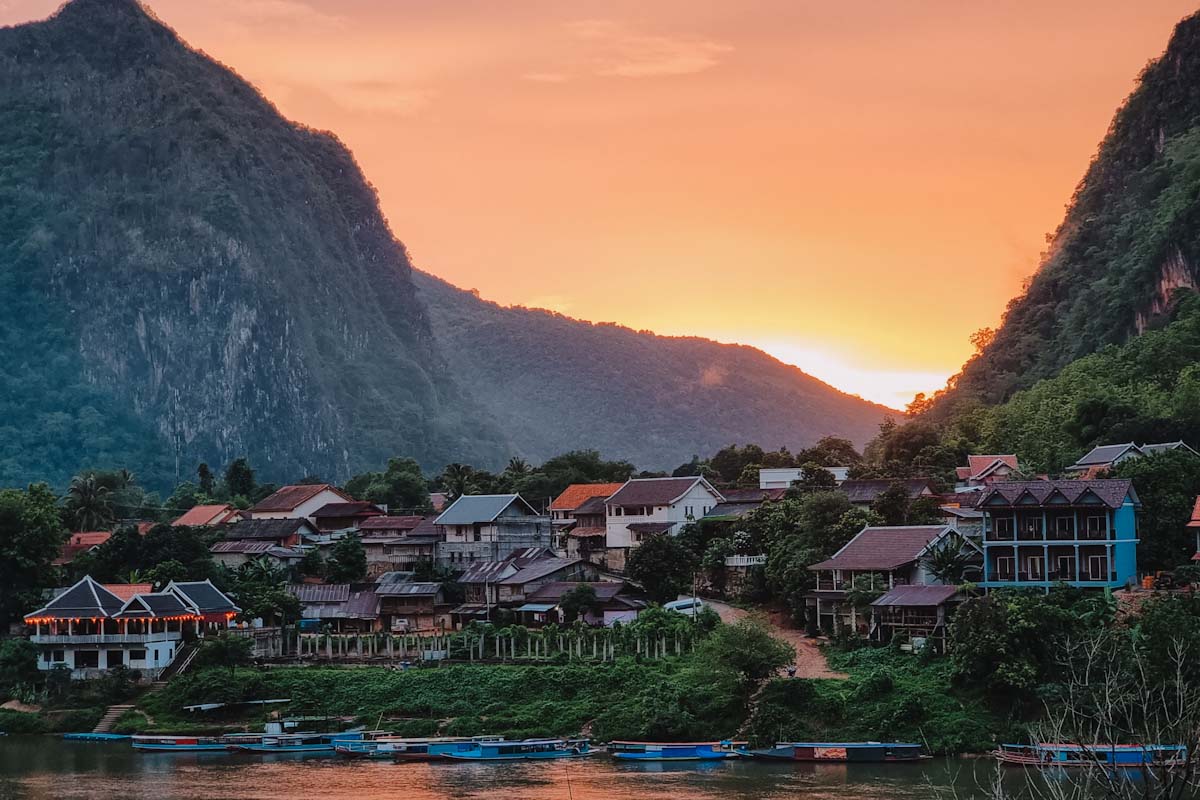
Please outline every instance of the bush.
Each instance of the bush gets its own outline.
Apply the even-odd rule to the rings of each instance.
[[[0,730],[9,734],[41,734],[47,732],[47,726],[44,720],[36,714],[14,711],[6,709],[0,709]]]

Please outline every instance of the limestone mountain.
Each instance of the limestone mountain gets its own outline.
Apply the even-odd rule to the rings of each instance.
[[[1137,86],[1118,112],[1077,190],[1041,264],[1025,292],[1011,302],[993,340],[964,367],[940,405],[944,408],[966,400],[1003,401],[1014,393],[1056,373],[1072,361],[1112,344],[1119,344],[1166,321],[1176,290],[1194,291],[1200,282],[1200,13],[1180,21],[1163,55],[1145,68]]]
[[[0,29],[0,355],[0,485],[45,478],[60,484],[82,466],[127,467],[160,484],[189,473],[199,459],[219,465],[244,454],[270,480],[311,473],[335,480],[406,454],[432,469],[454,460],[495,467],[514,454],[537,458],[587,446],[652,467],[665,467],[736,440],[800,447],[827,433],[865,441],[885,410],[839,392],[754,350],[691,339],[667,339],[531,311],[500,308],[415,272],[379,211],[377,197],[346,148],[332,135],[288,121],[251,85],[186,44],[133,0],[73,0],[47,21]]]

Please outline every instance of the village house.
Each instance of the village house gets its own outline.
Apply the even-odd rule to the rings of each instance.
[[[606,504],[607,496],[595,496],[585,501],[573,511],[572,525],[564,533],[565,546],[557,551],[569,558],[579,558],[596,563],[603,563],[606,550]]]
[[[594,484],[571,484],[549,504],[555,538],[554,550],[559,554],[571,557],[587,557],[580,554],[603,550],[604,524],[604,501],[624,485],[619,483],[598,483]]]
[[[443,537],[437,548],[437,562],[453,569],[464,569],[476,562],[498,561],[516,550],[532,548],[548,548],[552,546],[551,520],[548,516],[540,515],[517,494],[497,495],[464,495],[456,500],[433,521]]]
[[[315,510],[310,516],[318,531],[328,532],[352,529],[359,529],[364,520],[384,516],[384,510],[374,504],[364,501],[352,501],[328,503]]]
[[[61,545],[59,555],[51,562],[55,566],[62,566],[72,563],[76,557],[82,553],[90,552],[106,542],[112,537],[112,531],[89,531],[70,534],[65,542]]]
[[[626,624],[635,620],[640,611],[648,605],[644,596],[629,584],[622,581],[552,581],[542,585],[524,598],[526,602],[516,609],[518,620],[523,624],[534,626],[566,622],[561,606],[563,598],[581,586],[590,586],[596,595],[596,606],[582,614],[581,621],[588,625],[609,627],[618,622]]]
[[[217,542],[210,546],[209,551],[214,562],[231,569],[235,569],[249,562],[265,559],[283,568],[289,568],[299,563],[306,553],[302,548],[282,547],[268,541],[234,540]]]
[[[802,468],[765,468],[759,470],[759,488],[764,490],[771,489],[778,489],[785,490],[791,487],[794,482],[800,479],[802,472]],[[829,466],[821,468],[832,474],[838,485],[847,480],[850,469],[850,466]]]
[[[1120,588],[1136,578],[1137,510],[1141,506],[1131,481],[1122,479],[1003,482],[990,485],[977,506],[984,516],[983,546],[985,555],[982,586],[989,588],[1029,586],[1047,588],[1054,583],[1064,582],[1079,587]]]
[[[405,574],[387,573],[375,585],[375,593],[379,599],[379,615],[383,630],[399,633],[439,630],[443,630],[451,624],[450,611],[452,606],[445,601],[445,591],[441,583],[410,581]]]
[[[1016,474],[1020,473],[1019,463],[1016,455],[1011,454],[1003,455],[969,455],[967,466],[956,467],[956,486],[960,488],[977,487],[1000,481],[1009,480]]]
[[[257,503],[245,512],[245,516],[254,519],[284,519],[311,518],[316,511],[331,503],[346,503],[356,500],[330,484],[286,485]]]
[[[457,581],[465,590],[465,602],[451,612],[456,628],[478,619],[489,619],[491,610],[502,607],[515,610],[525,602],[525,598],[543,585],[555,581],[581,581],[594,580],[599,576],[596,566],[577,558],[568,559],[555,556],[545,549],[534,548],[513,553],[510,557],[499,561],[477,563],[468,568]]]
[[[1196,499],[1190,519],[1186,527],[1195,531],[1196,541],[1196,545],[1195,552],[1191,559],[1193,561],[1200,561],[1200,495]]]
[[[895,484],[901,485],[906,491],[910,501],[922,497],[929,497],[934,495],[932,481],[926,478],[916,478],[900,480],[878,479],[865,479],[845,480],[837,488],[844,493],[851,504],[859,508],[870,509],[879,495],[885,492]]]
[[[128,591],[131,587],[107,587],[86,576],[56,596],[42,608],[24,617],[25,623],[35,630],[29,640],[39,649],[38,667],[43,671],[65,666],[75,678],[91,677],[114,667],[123,666],[138,670],[148,677],[155,677],[173,662],[184,646],[185,630],[200,637],[211,629],[226,627],[240,609],[226,596],[209,583],[171,583],[161,592]]]
[[[197,505],[187,511],[170,524],[176,527],[202,527],[227,524],[237,521],[240,517],[240,510],[229,504],[210,504],[208,505]]]
[[[243,564],[263,557],[285,567],[293,565],[304,557],[305,551],[302,546],[316,537],[318,533],[314,525],[305,518],[288,519],[242,519],[234,523],[223,526],[224,540],[214,543],[209,549],[214,561],[227,567],[235,569]]]
[[[828,560],[809,566],[816,574],[816,588],[805,597],[809,615],[823,631],[831,632],[847,627],[858,635],[888,641],[901,630],[909,638],[943,639],[952,605],[959,599],[956,587],[949,586],[935,592],[916,592],[904,587],[928,588],[942,583],[928,568],[925,560],[942,547],[961,547],[975,565],[981,561],[980,549],[951,526],[921,525],[917,526],[867,526]],[[867,609],[856,607],[849,592],[856,587],[860,590],[886,592]]]
[[[1183,441],[1140,445],[1129,443],[1096,446],[1073,464],[1065,468],[1064,472],[1077,478],[1090,479],[1128,460],[1170,451],[1181,450],[1200,457],[1200,454]]]
[[[334,633],[369,633],[379,629],[380,603],[373,584],[317,584],[301,583],[288,585],[288,589],[301,603],[301,620],[311,620],[321,628],[327,627]]]
[[[700,519],[725,498],[702,477],[668,478],[630,479],[606,501],[606,546],[605,565],[610,569],[623,571],[629,552],[640,545],[647,537],[659,534],[674,534],[687,522]]]

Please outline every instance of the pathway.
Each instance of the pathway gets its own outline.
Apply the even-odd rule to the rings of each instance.
[[[772,630],[773,635],[793,646],[796,653],[796,678],[831,679],[843,679],[849,677],[845,674],[834,671],[829,668],[816,640],[806,637],[803,632],[786,626],[783,613],[777,612],[766,615],[766,619]],[[714,600],[703,600],[719,615],[724,622],[732,623],[750,615],[748,611]]]

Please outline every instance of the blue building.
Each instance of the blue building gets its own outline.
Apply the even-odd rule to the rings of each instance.
[[[981,585],[987,588],[1014,587],[1047,587],[1058,582],[1080,587],[1121,587],[1136,579],[1137,513],[1140,504],[1131,481],[1122,479],[1002,482],[994,483],[983,491],[977,507],[983,514],[984,575]]]

